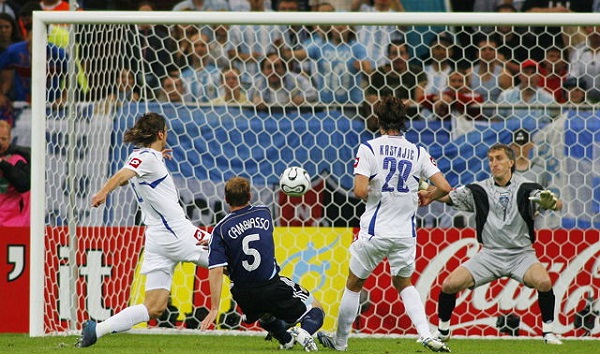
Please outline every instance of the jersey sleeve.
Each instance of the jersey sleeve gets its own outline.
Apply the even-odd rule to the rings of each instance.
[[[376,168],[375,163],[374,154],[369,144],[361,144],[358,149],[354,164],[354,175],[360,174],[369,177],[376,175]]]
[[[421,175],[426,178],[428,179],[435,174],[441,171],[439,169],[437,166],[437,163],[435,159],[423,148],[422,147],[418,147],[418,148],[421,152],[422,156],[422,171]]]
[[[157,170],[157,163],[159,162],[155,155],[146,151],[147,152],[135,152],[130,155],[128,160],[124,167],[133,171],[140,177],[142,177],[152,172]]]
[[[225,250],[225,245],[222,236],[217,230],[219,230],[216,227],[211,236],[209,244],[208,267],[209,269],[217,267],[224,267],[228,265],[227,257]]]
[[[449,196],[453,207],[458,210],[470,212],[474,212],[475,206],[473,195],[471,190],[463,186],[449,192]]]

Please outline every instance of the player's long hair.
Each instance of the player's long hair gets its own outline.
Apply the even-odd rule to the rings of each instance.
[[[166,119],[157,113],[149,112],[140,117],[136,122],[134,126],[128,129],[124,134],[124,142],[133,144],[137,147],[145,147],[149,146],[158,139],[158,132],[164,132],[166,127]]]
[[[232,207],[239,207],[244,206],[249,203],[250,199],[250,184],[248,180],[242,177],[234,177],[225,183],[225,199],[228,204]]]
[[[392,96],[388,96],[375,104],[374,113],[378,118],[379,124],[379,128],[384,131],[396,131],[401,132],[406,130],[406,108],[401,99]]]

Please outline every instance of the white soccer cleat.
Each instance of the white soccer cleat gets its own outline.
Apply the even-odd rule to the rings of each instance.
[[[557,335],[551,332],[550,332],[543,334],[543,339],[546,344],[557,345],[561,345],[563,344],[561,340],[559,339]]]
[[[314,352],[319,350],[312,336],[305,330],[299,327],[295,327],[289,330],[289,332],[292,335],[296,342],[300,344],[304,348],[306,352]]]
[[[430,338],[424,338],[422,342],[423,346],[434,352],[452,352],[449,348],[445,343],[438,339],[433,337],[428,337]]]
[[[324,347],[332,349],[338,351],[346,351],[347,347],[348,346],[341,347],[336,344],[336,342],[335,338],[331,335],[325,333],[325,332],[320,331],[318,332],[317,333],[317,338],[319,341]]]

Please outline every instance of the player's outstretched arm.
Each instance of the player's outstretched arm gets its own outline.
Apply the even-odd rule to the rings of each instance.
[[[445,199],[452,188],[448,182],[445,178],[442,173],[438,172],[431,176],[430,180],[436,187],[426,186],[423,190],[421,186],[420,189],[422,189],[418,192],[419,198],[419,206],[426,206],[432,203],[433,201],[438,200],[445,203]]]
[[[211,309],[207,315],[202,322],[200,329],[205,330],[209,328],[213,324],[217,317],[220,303],[221,292],[223,280],[224,267],[216,267],[209,270],[210,298],[211,296]]]
[[[114,190],[118,187],[124,185],[132,178],[137,175],[135,172],[129,169],[123,168],[110,178],[104,185],[97,193],[93,195],[91,202],[91,207],[97,207],[106,202],[108,194]]]

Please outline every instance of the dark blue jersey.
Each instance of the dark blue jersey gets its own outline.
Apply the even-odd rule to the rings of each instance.
[[[227,267],[230,279],[236,286],[255,285],[266,282],[278,275],[279,267],[275,259],[273,235],[273,221],[269,209],[265,206],[256,206],[250,205],[229,214],[214,227],[209,247],[209,269],[223,266]]]

